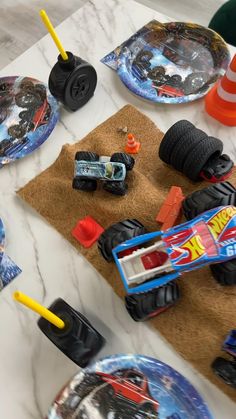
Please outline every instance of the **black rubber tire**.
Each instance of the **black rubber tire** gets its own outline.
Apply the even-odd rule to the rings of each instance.
[[[207,83],[209,79],[209,75],[205,72],[195,72],[197,73],[192,73],[187,76],[184,81],[184,91],[186,95],[195,94],[199,92],[206,83]],[[194,84],[195,82],[195,86]]]
[[[232,386],[236,388],[236,363],[221,357],[217,357],[213,362],[211,366],[215,374],[219,376],[225,383]]]
[[[47,98],[47,92],[46,87],[42,84],[36,84],[34,87],[34,91],[40,98],[43,103]]]
[[[157,413],[151,405],[146,405],[138,407],[137,415],[138,414],[140,415],[142,419],[158,419],[158,415]]]
[[[106,181],[103,183],[103,187],[106,191],[118,196],[122,196],[126,195],[128,189],[127,184],[123,181]]]
[[[22,119],[19,123],[19,124],[25,131],[27,133],[33,130],[35,126],[33,122],[32,121],[28,122],[29,121],[22,121]]]
[[[111,157],[110,161],[113,162],[119,162],[124,164],[126,168],[127,171],[132,170],[134,166],[135,162],[134,158],[128,154],[124,153],[114,153]]]
[[[95,180],[86,179],[74,178],[72,184],[73,189],[85,191],[90,192],[95,191],[97,188],[97,181]]]
[[[126,295],[125,300],[126,309],[132,318],[136,321],[141,321],[153,316],[156,311],[158,313],[158,309],[168,308],[172,305],[177,302],[180,297],[179,287],[176,281],[172,281],[165,285],[144,293],[140,293],[136,294]]]
[[[25,111],[21,111],[19,114],[19,118],[22,120],[27,121],[31,119],[32,112],[29,110],[23,110]]]
[[[194,218],[198,215],[210,209],[215,208],[219,206],[234,205],[236,204],[236,188],[228,182],[223,182],[221,183],[217,183],[198,191],[196,191],[186,197],[183,202],[182,205],[184,215],[187,220],[190,220]]]
[[[4,82],[0,82],[0,94],[8,93],[8,92],[12,90],[12,86],[11,83]]]
[[[145,234],[147,232],[145,228],[138,220],[134,219],[128,219],[114,224],[109,227],[103,232],[99,238],[98,243],[98,248],[105,260],[109,262],[113,260],[112,249],[129,239],[133,238],[137,236]]]
[[[101,385],[105,382],[95,373],[85,373],[84,377],[80,383],[76,385],[72,392],[70,393],[71,395],[71,399],[73,402],[73,398],[77,397],[78,399],[76,407],[75,405],[70,403],[69,396],[63,405],[61,406],[65,408],[65,412],[61,411],[59,412],[62,413],[75,413],[75,409],[77,409],[84,398],[88,396],[94,389],[100,385]]]
[[[187,131],[180,139],[176,144],[172,150],[170,159],[170,163],[175,169],[179,171],[183,171],[183,169],[186,159],[191,152],[198,143],[204,139],[208,138],[206,133],[196,128]]]
[[[8,128],[8,134],[14,139],[18,139],[23,138],[27,131],[25,128],[25,127],[20,124],[16,125],[13,125]]]
[[[1,157],[6,155],[6,152],[9,147],[11,147],[12,142],[13,141],[9,139],[5,139],[1,141],[0,142],[0,155]]]
[[[165,134],[160,144],[159,151],[159,158],[163,161],[168,164],[170,164],[170,160],[172,151],[174,147],[180,139],[187,131],[191,129],[191,130],[195,128],[193,124],[186,120],[180,120],[171,126]]]
[[[191,151],[186,159],[185,163],[183,167],[183,173],[190,179],[194,181],[199,180],[200,173],[210,157],[214,155],[220,155],[223,150],[223,145],[222,141],[216,138],[207,136],[206,138],[201,140]]]
[[[166,71],[164,67],[162,66],[157,66],[155,67],[150,70],[149,71],[147,75],[148,78],[154,81],[158,80],[159,76],[162,75],[162,76],[165,75],[165,71]]]
[[[233,259],[222,263],[210,265],[210,267],[212,274],[217,281],[218,282],[222,285],[225,286],[229,286],[236,285],[236,259]]]
[[[89,395],[96,387],[103,384],[105,382],[95,373],[85,373],[84,377],[80,383],[76,385],[74,389],[70,393],[70,395],[61,406],[60,408],[60,412],[62,415],[66,415],[75,413],[83,399]],[[74,401],[76,397],[77,401],[76,406],[74,402]]]
[[[83,151],[78,151],[80,152],[76,152],[75,159],[75,160],[80,161],[78,160],[88,161],[92,161],[92,162],[100,160],[98,154],[94,153],[95,152]]]
[[[21,91],[33,91],[34,89],[34,83],[32,81],[23,79],[21,83],[20,82],[20,87]]]
[[[183,86],[182,77],[179,75],[174,75],[170,77],[169,78],[167,82],[168,86],[169,86],[179,89],[183,90]]]
[[[79,397],[74,391],[70,391],[70,392],[66,398],[66,400],[60,406],[60,413],[61,417],[64,417],[65,415],[69,416],[67,415],[74,413],[78,408],[81,401]]]
[[[32,108],[30,107],[36,108],[40,106],[41,104],[41,98],[37,95],[30,91],[31,92],[25,91],[27,92],[22,92],[17,94],[15,97],[15,101],[17,106],[24,108]]]
[[[103,384],[104,382],[100,376],[95,373],[85,373],[83,380],[77,385],[75,386],[74,390],[79,396],[82,399],[90,393],[93,389],[99,385]]]
[[[147,50],[144,50],[144,49],[140,51],[135,58],[135,63],[139,63],[142,64],[150,61],[153,57],[153,53],[151,51]],[[146,60],[146,57],[148,57],[148,60]],[[144,58],[145,56],[145,60]]]
[[[218,206],[235,205],[236,201],[236,190],[233,185],[228,182],[223,182],[216,184],[212,185],[199,191],[194,192],[185,198],[182,205],[184,215],[187,220],[190,220],[194,218],[198,215],[208,210],[218,207]],[[233,259],[222,263],[210,265],[210,268],[215,279],[222,285],[236,285],[236,259]]]

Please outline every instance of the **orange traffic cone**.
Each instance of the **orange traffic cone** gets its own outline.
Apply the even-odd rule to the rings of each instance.
[[[104,230],[92,217],[88,216],[85,217],[85,218],[79,221],[72,231],[72,235],[85,247],[87,248],[91,247],[93,243],[97,240]]]
[[[140,142],[136,141],[134,135],[130,133],[127,135],[128,141],[127,139],[127,143],[125,147],[125,151],[130,154],[137,154],[139,150],[141,145]]]
[[[229,126],[236,126],[236,54],[230,64],[223,78],[218,81],[205,97],[205,108],[209,115],[210,115],[219,121],[223,124]]]

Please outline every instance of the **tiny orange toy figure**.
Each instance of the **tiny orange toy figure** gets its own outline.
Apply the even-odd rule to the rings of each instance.
[[[162,230],[165,230],[175,225],[180,219],[182,211],[182,202],[184,198],[184,196],[181,188],[176,186],[172,186],[168,194],[157,215],[156,220],[158,222],[162,224]]]
[[[89,248],[90,247],[94,244],[103,232],[104,231],[103,227],[98,224],[91,216],[86,216],[86,217],[79,221],[72,231],[71,234],[72,232],[73,237],[77,239],[85,248]]]
[[[127,142],[125,147],[125,151],[130,154],[136,154],[138,153],[141,146],[140,142],[136,141],[134,135],[131,133],[130,132],[127,136]]]
[[[236,54],[232,60],[223,78],[218,81],[205,97],[205,108],[209,115],[216,119],[223,124],[229,126],[236,126]]]

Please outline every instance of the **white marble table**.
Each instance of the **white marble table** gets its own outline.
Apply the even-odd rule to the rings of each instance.
[[[0,173],[0,214],[5,223],[7,232],[7,252],[19,265],[23,271],[0,295],[0,357],[1,361],[0,376],[0,419],[42,419],[56,393],[78,368],[53,346],[39,330],[36,324],[37,315],[14,303],[11,296],[14,290],[19,289],[47,305],[59,296],[84,313],[106,337],[107,344],[100,355],[125,352],[141,353],[158,358],[174,367],[188,378],[205,398],[216,419],[232,419],[236,417],[235,406],[226,396],[202,377],[189,365],[155,332],[149,328],[147,324],[133,322],[129,317],[122,303],[105,281],[65,240],[34,212],[16,197],[15,191],[51,164],[55,159],[64,143],[72,143],[81,138],[97,125],[127,103],[131,103],[151,117],[162,130],[166,130],[170,125],[179,119],[186,118],[209,133],[224,140],[226,151],[236,159],[234,140],[236,129],[226,128],[220,125],[205,114],[202,100],[188,105],[176,106],[159,106],[144,101],[132,95],[121,83],[115,73],[99,62],[100,58],[152,18],[156,18],[163,22],[171,19],[132,1],[112,0],[91,0],[81,9],[61,24],[58,28],[58,32],[66,48],[88,60],[96,67],[98,74],[98,84],[95,96],[84,108],[72,114],[62,109],[61,119],[48,141],[37,151],[23,160],[2,169]],[[28,75],[47,82],[49,72],[56,59],[57,52],[50,38],[46,36],[2,71],[0,75]]]

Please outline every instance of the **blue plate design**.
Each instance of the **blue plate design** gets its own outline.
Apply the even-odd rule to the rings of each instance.
[[[175,22],[161,23],[155,20],[147,24],[121,45],[104,57],[101,61],[116,71],[122,81],[130,91],[143,98],[158,103],[185,103],[198,99],[206,94],[219,77],[223,75],[230,61],[230,55],[226,42],[216,33],[209,29],[193,23]]]
[[[20,268],[5,254],[5,231],[3,223],[0,217],[0,290],[10,283],[14,278],[22,272]]]
[[[58,107],[58,103],[50,93],[46,85],[38,80],[27,77],[12,76],[0,78],[0,168],[4,165],[21,158],[29,154],[37,148],[47,139],[54,128],[59,118]]]
[[[197,391],[184,377],[171,367],[155,359],[140,355],[112,355],[97,362],[75,375],[59,394],[56,399],[48,414],[47,419],[129,419],[213,419],[205,403]]]

